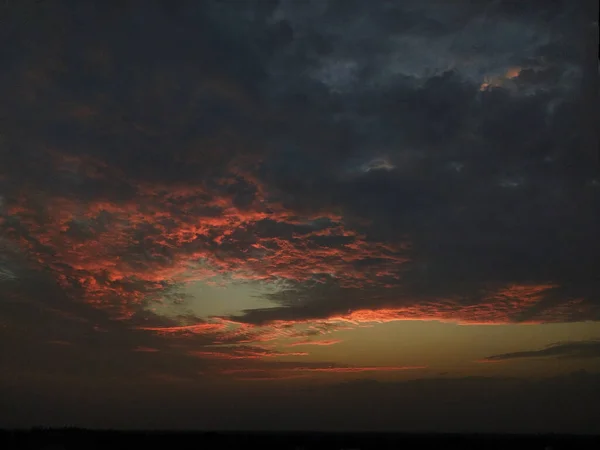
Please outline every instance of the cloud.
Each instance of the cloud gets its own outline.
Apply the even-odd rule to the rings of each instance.
[[[334,345],[339,343],[343,341],[340,340],[333,339],[329,340],[313,340],[297,341],[289,344],[288,346],[292,347],[297,346],[308,346],[306,345],[327,346]]]
[[[84,348],[110,353],[110,343],[121,342],[133,374],[137,359],[149,356],[131,349],[154,348],[173,357],[174,376],[196,376],[208,360],[275,356],[273,352],[207,347],[216,344],[256,346],[275,341],[293,344],[346,327],[407,319],[491,324],[599,320],[598,231],[600,220],[598,172],[593,157],[593,111],[588,104],[588,56],[579,44],[592,25],[583,6],[543,2],[534,7],[508,2],[250,2],[237,9],[224,2],[187,3],[166,15],[158,4],[114,10],[89,0],[74,8],[69,2],[42,3],[25,25],[11,28],[9,42],[20,43],[8,50],[0,90],[0,295],[14,341],[22,338],[19,330],[33,328],[32,337],[21,344],[33,349],[35,339],[85,343]],[[194,306],[207,300],[184,289],[194,283],[235,283],[257,286],[270,308],[249,308],[221,317],[205,317]],[[48,324],[40,319],[40,309],[54,318]]]
[[[424,366],[346,366],[327,363],[313,363],[308,365],[297,362],[284,364],[280,363],[274,363],[260,367],[227,368],[220,371],[221,375],[232,376],[235,380],[244,381],[269,381],[299,379],[313,377],[317,375],[359,375],[369,373],[373,374],[377,373],[413,371],[419,371],[427,368]]]
[[[373,289],[365,288],[360,291],[340,287],[334,284],[315,287],[302,288],[279,291],[272,296],[273,300],[286,305],[278,308],[258,309],[247,311],[241,316],[234,317],[238,321],[260,325],[270,324],[277,326],[278,320],[304,322],[343,324],[378,323],[406,320],[432,320],[470,324],[525,322],[536,322],[525,315],[528,310],[538,304],[547,292],[553,289],[552,285],[537,285],[488,286],[487,290],[466,298],[458,293],[448,293],[447,298],[440,298],[422,291],[420,298],[409,297],[401,287],[390,287],[383,289]],[[311,303],[296,305],[287,303],[287,298],[311,298]]]
[[[221,330],[225,327],[225,323],[199,323],[201,324],[189,325],[173,326],[151,327],[137,327],[137,329],[146,331],[150,331],[162,334],[187,333],[197,334],[214,333]]]
[[[351,373],[374,372],[392,372],[408,370],[415,370],[424,369],[427,367],[421,366],[349,366],[338,366],[316,367],[305,367],[299,366],[297,367],[291,367],[275,369],[271,369],[271,372],[300,372],[331,373]],[[257,369],[245,368],[243,369],[226,369],[221,373],[230,374],[264,372],[267,370]]]
[[[191,351],[190,354],[201,358],[211,359],[215,359],[238,360],[272,358],[286,356],[307,356],[308,352],[280,352],[268,348],[257,346],[237,346],[226,350],[216,351]]]
[[[537,350],[513,352],[489,356],[483,359],[484,362],[488,362],[505,361],[519,359],[544,358],[556,357],[559,358],[572,358],[576,359],[595,358],[600,357],[600,340],[590,340],[586,341],[560,342],[552,344],[542,349]]]

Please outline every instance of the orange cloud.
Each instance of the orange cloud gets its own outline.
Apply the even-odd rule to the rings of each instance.
[[[509,285],[492,292],[473,305],[466,305],[458,301],[448,300],[433,302],[414,302],[412,305],[400,308],[360,309],[343,314],[329,316],[327,320],[333,322],[345,322],[357,325],[365,323],[381,323],[404,320],[434,320],[468,324],[478,324],[507,323],[513,321],[513,317],[537,304],[543,297],[543,295],[558,286],[553,284],[544,284],[540,285]]]
[[[205,183],[165,184],[130,179],[122,171],[92,157],[78,158],[51,151],[56,171],[69,172],[95,182],[123,183],[132,186],[132,197],[125,199],[77,199],[73,197],[36,193],[6,200],[7,217],[12,219],[2,225],[7,237],[21,248],[37,266],[49,272],[74,301],[82,300],[92,307],[106,311],[115,319],[129,320],[150,302],[169,297],[171,287],[194,280],[210,281],[212,277],[225,274],[231,278],[243,280],[323,284],[322,279],[332,280],[341,288],[388,290],[397,286],[403,264],[408,261],[406,245],[393,245],[368,239],[366,235],[347,226],[342,216],[326,211],[304,217],[284,206],[251,172],[236,164],[213,185]],[[172,323],[168,326],[133,326],[139,330],[164,335],[203,335],[220,344],[255,344],[327,333],[326,328],[337,329],[401,320],[435,320],[471,324],[505,323],[519,320],[520,314],[535,306],[556,284],[517,284],[498,287],[470,304],[461,299],[395,299],[390,296],[386,307],[359,307],[342,313],[327,311],[327,304],[312,317],[295,319],[292,306],[289,320],[278,320],[277,312],[261,326],[245,323],[243,318],[219,319],[193,324]],[[263,351],[197,351],[194,356],[216,359],[247,359],[280,356],[301,356],[307,353],[276,354]],[[246,206],[240,207],[228,187],[245,182],[256,194]],[[334,345],[336,340],[310,341],[305,339],[288,345]],[[507,78],[519,75],[515,70],[507,72]],[[313,226],[316,220],[326,225]]]
[[[226,327],[226,323],[202,323],[200,324],[164,327],[137,327],[134,329],[156,332],[160,334],[177,334],[182,333],[205,334],[215,333],[221,331]]]
[[[6,233],[40,266],[51,272],[66,291],[95,307],[105,309],[120,318],[128,318],[146,301],[164,295],[166,288],[174,283],[206,279],[224,273],[241,280],[283,280],[306,281],[320,275],[334,277],[344,286],[360,286],[376,283],[391,272],[386,268],[406,261],[401,249],[370,241],[357,232],[346,228],[340,217],[326,212],[316,216],[301,218],[275,201],[269,200],[267,189],[258,182],[238,169],[223,177],[216,186],[208,188],[205,184],[165,185],[132,180],[119,170],[90,157],[79,158],[50,151],[56,170],[99,182],[131,184],[136,193],[136,198],[121,201],[80,199],[40,193],[12,199],[7,205],[8,215],[19,223],[19,227],[8,225]],[[275,235],[266,235],[258,229],[264,221],[285,227],[307,227],[310,222],[319,218],[334,221],[325,229],[297,233],[285,238]],[[256,197],[251,204],[243,209],[236,205],[234,197],[224,188],[230,183],[245,182],[246,178],[255,184],[251,187],[266,197]],[[356,263],[370,259],[378,261],[372,269],[358,268]],[[343,237],[346,243],[333,245],[327,240]]]
[[[305,352],[280,352],[260,347],[240,347],[236,348],[227,349],[227,351],[191,351],[188,353],[192,356],[209,359],[241,360],[248,359],[259,359],[292,356],[306,356],[309,354]]]
[[[480,86],[480,90],[483,91],[493,87],[500,87],[505,85],[507,81],[513,79],[518,78],[523,68],[517,67],[510,67],[503,75],[487,76],[484,78],[484,82]]]
[[[191,336],[198,335],[210,336],[211,342],[220,346],[223,350],[193,351],[194,356],[216,359],[258,359],[276,356],[303,356],[308,353],[278,353],[265,347],[267,343],[279,343],[288,347],[309,346],[325,346],[334,345],[342,341],[335,339],[305,339],[311,336],[322,336],[341,330],[381,323],[408,320],[432,320],[465,324],[497,324],[514,322],[525,311],[536,306],[547,292],[555,288],[553,284],[543,285],[511,285],[491,291],[478,302],[468,306],[456,300],[449,300],[433,302],[415,302],[404,307],[351,310],[343,314],[331,314],[325,317],[289,320],[269,320],[259,325],[231,319],[217,318],[210,322],[187,325],[148,327],[137,327],[136,329],[153,332],[158,334],[178,336],[185,335]],[[254,347],[247,344],[261,344]]]
[[[223,343],[263,343],[277,340],[326,334],[337,330],[379,323],[408,320],[432,320],[465,324],[497,324],[515,322],[523,312],[537,305],[544,295],[556,287],[553,283],[540,285],[510,285],[491,291],[476,303],[469,305],[456,300],[430,301],[431,302],[416,301],[404,307],[351,310],[343,314],[331,314],[324,317],[290,320],[267,320],[261,326],[229,320],[233,327],[218,334],[215,341]],[[338,343],[338,340],[309,340],[305,339],[287,344],[289,346],[312,345],[332,345]]]
[[[308,340],[304,341],[299,341],[288,344],[289,347],[300,346],[314,345],[317,346],[327,346],[334,345],[343,341],[339,340],[336,340],[332,339],[333,340],[320,340],[312,341]]]

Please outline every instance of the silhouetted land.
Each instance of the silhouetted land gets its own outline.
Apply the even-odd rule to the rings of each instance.
[[[141,431],[98,431],[78,429],[32,429],[34,430],[0,431],[0,448],[7,450],[18,449],[87,449],[130,448],[173,448],[192,447],[198,449],[211,449],[215,448],[242,449],[246,448],[267,449],[405,449],[430,448],[435,449],[570,449],[600,449],[600,436],[534,435],[403,434],[389,433],[324,433],[302,432],[195,432]]]

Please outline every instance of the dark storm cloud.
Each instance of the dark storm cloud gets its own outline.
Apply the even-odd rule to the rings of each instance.
[[[188,356],[184,350],[178,349],[176,344],[181,340],[185,343],[189,343],[189,338],[165,340],[153,334],[132,329],[131,324],[117,321],[103,311],[68,297],[52,278],[51,274],[22,271],[18,274],[24,278],[4,281],[1,287],[0,317],[1,363],[3,370],[0,383],[4,385],[16,379],[28,380],[34,383],[43,379],[55,380],[74,377],[84,379],[105,380],[133,377],[141,381],[146,380],[157,374],[196,378],[199,371],[205,369],[206,365],[202,360]],[[135,318],[145,324],[152,323],[166,326],[171,324],[164,319],[147,314],[145,318]],[[193,344],[200,346],[211,343],[213,339],[196,337]],[[156,354],[139,352],[139,348],[156,350]]]
[[[372,429],[418,429],[424,422],[437,431],[454,431],[467,422],[472,430],[500,431],[596,431],[597,418],[584,412],[600,386],[596,376],[583,374],[538,382],[481,379],[423,380],[391,386],[370,382],[309,391],[257,387],[265,380],[407,370],[419,368],[354,366],[310,361],[309,349],[338,342],[328,334],[365,322],[420,319],[475,323],[599,320],[600,184],[596,155],[597,77],[597,15],[584,2],[560,1],[246,1],[49,1],[23,0],[0,5],[0,368],[0,397],[13,409],[4,424],[47,423],[101,426],[164,427],[335,429],[351,424]],[[185,282],[218,283],[233,281],[277,288],[264,295],[275,308],[247,310],[232,317],[198,318],[189,306]],[[596,343],[563,343],[537,351],[490,356],[490,360],[540,356],[591,357],[597,354]],[[237,388],[239,378],[252,379],[257,389]],[[374,398],[387,400],[371,415]],[[564,419],[564,404],[575,412]]]
[[[296,98],[295,125],[263,168],[268,184],[288,193],[289,203],[304,211],[316,207],[340,211],[350,221],[370,220],[366,227],[357,226],[369,238],[391,242],[409,239],[408,263],[391,270],[401,280],[392,289],[351,291],[334,286],[309,289],[304,284],[274,295],[282,309],[247,312],[246,320],[253,321],[328,316],[354,307],[427,309],[440,298],[455,301],[457,308],[498,303],[498,317],[516,321],[598,319],[598,288],[594,275],[600,254],[595,230],[600,224],[596,137],[590,138],[590,121],[597,108],[581,98],[596,95],[586,89],[584,79],[596,70],[595,54],[572,49],[592,39],[592,16],[583,3],[576,7],[565,3],[518,8],[504,2],[448,4],[392,2],[387,10],[379,3],[288,3],[278,13],[290,23],[296,38],[289,51],[273,59],[272,74],[286,73],[281,67],[301,66],[277,98],[288,112]],[[527,303],[513,286],[546,286],[536,300]],[[503,314],[500,296],[517,305],[512,314]],[[384,17],[395,13],[412,23],[401,25]],[[380,170],[364,170],[370,165]]]
[[[185,2],[172,9],[163,2],[149,2],[142,7],[132,2],[23,2],[18,8],[2,10],[12,25],[3,29],[2,55],[0,122],[0,226],[8,249],[0,260],[0,289],[9,297],[38,299],[39,292],[16,290],[14,280],[37,280],[35,273],[52,280],[65,309],[96,308],[137,325],[145,318],[167,328],[178,325],[145,312],[150,300],[175,296],[182,278],[206,279],[223,274],[261,282],[282,282],[283,289],[269,296],[279,308],[250,311],[235,319],[250,324],[346,316],[359,321],[367,317],[393,320],[404,317],[483,322],[597,320],[600,310],[595,272],[600,252],[596,229],[600,228],[600,192],[589,103],[590,69],[596,77],[597,63],[581,45],[595,29],[584,3],[556,2],[517,5],[513,2],[317,1],[307,2]],[[154,347],[138,341],[133,347]]]
[[[600,357],[600,340],[587,340],[589,341],[566,342],[553,343],[545,348],[539,350],[523,351],[494,355],[486,357],[483,361],[501,361],[517,359],[538,358],[556,357],[563,358],[596,358]]]

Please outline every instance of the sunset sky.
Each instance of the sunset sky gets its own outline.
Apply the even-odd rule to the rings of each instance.
[[[0,427],[65,426],[144,428],[543,432],[600,432],[600,351],[600,174],[598,162],[598,2],[583,0],[221,0],[183,1],[18,0],[0,4],[0,399]]]

